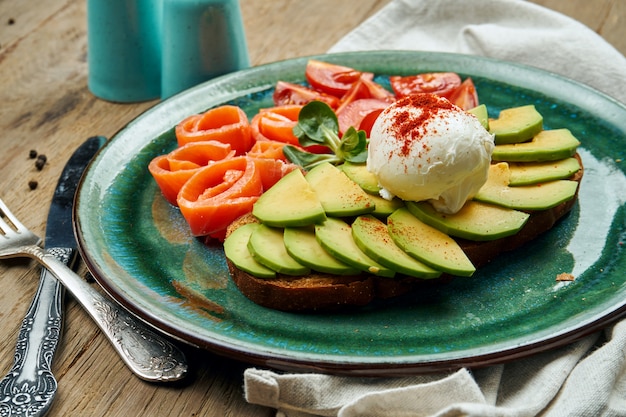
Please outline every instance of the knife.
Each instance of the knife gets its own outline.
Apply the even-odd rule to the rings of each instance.
[[[187,364],[183,353],[170,342],[152,331],[116,304],[106,298],[69,269],[77,253],[72,218],[74,197],[81,175],[91,159],[107,139],[97,136],[89,139],[75,151],[63,171],[54,194],[46,226],[45,251],[41,250],[40,259],[45,266],[42,270],[39,288],[23,322],[18,337],[13,366],[7,375],[0,382],[0,415],[23,416],[43,416],[49,409],[57,389],[57,383],[51,371],[51,364],[61,332],[64,287],[70,291],[92,317],[126,363],[137,376],[147,381],[171,381],[180,379],[187,373]]]
[[[0,383],[0,410],[9,407],[11,416],[40,416],[45,414],[49,408],[56,392],[57,382],[51,371],[51,365],[62,330],[64,287],[46,268],[42,268],[38,289],[22,323],[17,340],[13,366],[7,375]],[[98,136],[94,136],[81,145],[70,158],[61,175],[54,193],[47,221],[45,242],[46,252],[53,255],[63,263],[72,267],[75,261],[77,252],[72,223],[72,214],[73,198],[83,171],[106,139]]]

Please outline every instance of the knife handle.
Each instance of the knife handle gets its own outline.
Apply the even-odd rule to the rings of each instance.
[[[42,268],[38,289],[24,318],[21,325],[15,350],[13,366],[8,373],[0,382],[0,409],[12,416],[41,416],[45,414],[51,405],[57,389],[57,382],[51,370],[52,360],[56,350],[62,329],[63,319],[63,302],[64,288],[46,268]],[[54,248],[47,252],[58,258],[65,265],[72,265],[76,257],[76,251],[68,248]]]
[[[54,256],[41,252],[32,254],[47,268],[53,273],[64,286],[84,308],[100,328],[124,361],[135,374],[142,379],[149,381],[174,381],[183,378],[187,371],[187,364],[183,352],[168,340],[151,329],[113,301],[105,297]]]

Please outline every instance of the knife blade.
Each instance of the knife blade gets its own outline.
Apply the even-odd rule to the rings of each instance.
[[[57,383],[51,370],[52,361],[62,332],[64,287],[46,268],[42,268],[39,286],[21,326],[16,347],[13,366],[6,377],[0,383],[0,403],[12,409],[11,416],[40,416],[45,414],[51,405],[57,389]],[[73,232],[72,215],[73,200],[81,176],[90,161],[106,140],[103,136],[94,136],[85,141],[70,157],[58,181],[52,200],[48,216],[44,243],[46,252],[53,255],[63,263],[71,267],[76,259],[77,245]]]

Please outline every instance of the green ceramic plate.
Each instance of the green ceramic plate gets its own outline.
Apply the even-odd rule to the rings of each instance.
[[[122,305],[160,330],[188,343],[255,364],[282,369],[358,374],[400,374],[497,363],[568,343],[609,323],[626,312],[626,258],[623,246],[626,228],[625,202],[626,192],[626,107],[593,90],[558,76],[524,66],[471,56],[412,52],[339,53],[318,58],[377,73],[379,82],[385,83],[385,74],[408,74],[429,71],[453,71],[473,77],[481,99],[493,116],[502,108],[533,103],[544,116],[546,128],[568,127],[582,142],[581,153],[586,170],[578,203],[567,217],[543,237],[479,270],[474,276],[396,300],[341,314],[289,314],[258,307],[240,294],[229,278],[221,246],[207,246],[190,236],[179,212],[165,203],[146,167],[151,159],[174,148],[173,126],[185,117],[223,103],[236,103],[251,115],[262,107],[270,106],[272,87],[277,80],[303,81],[306,58],[284,61],[239,72],[200,85],[156,106],[125,127],[102,148],[83,178],[75,208],[76,230],[83,256],[97,281]],[[577,279],[573,282],[556,282],[556,275],[571,272]]]

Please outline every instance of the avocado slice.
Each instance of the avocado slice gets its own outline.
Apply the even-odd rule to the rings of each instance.
[[[407,202],[406,206],[410,212],[423,222],[449,235],[475,241],[485,241],[497,239],[515,234],[524,226],[530,215],[520,211],[470,200],[456,214],[447,214],[436,211],[429,202]]]
[[[374,174],[367,170],[366,164],[360,164],[348,162],[344,162],[339,168],[353,181],[360,186],[363,190],[369,194],[376,195],[378,194],[380,189],[377,178]]]
[[[316,194],[327,216],[341,217],[358,215],[374,211],[375,207],[363,189],[353,181],[343,172],[335,166],[329,163],[324,163],[314,166],[304,177]]]
[[[543,117],[536,109],[534,105],[526,105],[517,107],[504,109],[500,113],[498,118],[489,121],[489,131],[495,135],[495,145],[503,144],[522,143],[530,140],[537,134],[543,130]]]
[[[253,214],[263,223],[269,226],[280,227],[304,226],[324,221],[326,215],[316,193],[309,184],[300,170],[296,169],[283,177],[273,186],[261,195],[253,207]]]
[[[284,228],[284,242],[287,252],[296,260],[303,265],[307,266],[313,270],[320,272],[338,275],[356,275],[361,271],[340,261],[328,253],[318,242],[313,227],[301,227],[299,228]]]
[[[378,195],[369,195],[369,197],[372,201],[375,206],[375,210],[371,214],[379,218],[385,218],[396,210],[404,205],[404,201],[396,197],[391,200],[384,199],[384,198]]]
[[[311,269],[301,264],[291,257],[286,250],[283,237],[284,231],[280,228],[274,228],[261,224],[253,230],[248,241],[248,248],[253,258],[258,262],[274,271],[288,275],[300,276],[309,274]]]
[[[225,256],[238,268],[256,277],[270,279],[276,276],[275,271],[261,264],[254,259],[247,246],[250,236],[255,229],[261,225],[258,223],[250,223],[239,227],[230,234],[224,241],[224,246]]]
[[[433,227],[426,224],[409,212],[407,208],[403,207],[390,215],[387,221],[389,232],[394,242],[403,250],[413,257],[434,269],[457,276],[472,276],[476,269],[456,241],[449,236]]]
[[[485,104],[482,104],[478,106],[471,109],[467,110],[468,113],[472,114],[477,117],[482,126],[487,130],[489,130],[489,120],[487,108]]]
[[[421,262],[410,256],[396,245],[391,238],[386,224],[371,215],[364,215],[356,218],[352,225],[352,235],[355,242],[360,249],[367,255],[381,264],[399,273],[414,277],[425,279],[436,278],[440,276],[441,272],[429,267]]]
[[[510,175],[510,186],[514,186],[535,184],[549,181],[569,178],[581,169],[578,159],[572,157],[554,161],[523,163],[509,163]]]
[[[537,184],[513,187],[509,186],[511,173],[507,162],[501,162],[490,166],[487,182],[483,186],[474,197],[474,200],[480,201],[514,209],[523,210],[545,210],[555,206],[574,197],[578,186],[578,182],[567,180],[558,180]]]
[[[352,236],[351,226],[342,220],[330,217],[323,223],[315,226],[315,233],[320,245],[332,255],[341,261],[362,271],[376,275],[386,277],[393,277],[395,272],[370,258],[357,246]]]
[[[563,159],[573,156],[577,148],[580,144],[579,140],[573,136],[569,129],[565,129],[544,130],[537,134],[531,141],[523,143],[515,144],[499,145],[495,146],[492,156],[492,160],[496,161],[519,162],[530,162],[551,161]]]

